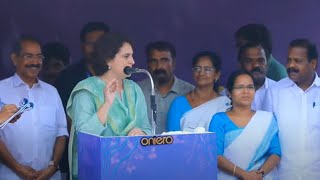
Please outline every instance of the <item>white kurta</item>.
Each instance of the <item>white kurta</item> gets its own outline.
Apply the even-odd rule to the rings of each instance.
[[[0,138],[5,144],[9,151],[18,162],[23,165],[29,166],[36,170],[40,170],[46,168],[52,159],[54,145],[57,137],[66,135],[68,136],[65,113],[59,96],[56,89],[52,86],[39,80],[40,81],[31,88],[21,80],[19,76],[17,74],[7,79],[0,81],[0,87],[1,91],[0,96],[1,101],[8,104],[15,104],[18,106],[21,99],[25,97],[35,104],[32,110],[25,112],[17,122],[13,124],[9,123],[4,129],[0,130]],[[17,175],[4,165],[0,163],[0,179],[8,179],[13,180],[20,179]],[[61,175],[58,171],[51,179],[61,179]]]
[[[317,74],[316,77],[312,85],[305,91],[298,87],[293,81],[288,78],[281,80],[268,90],[266,98],[264,102],[264,109],[274,112],[278,121],[279,131],[279,138],[281,146],[282,155],[279,167],[279,175],[281,179],[286,179],[295,180],[299,179],[308,180],[318,180],[320,177],[320,79]]]

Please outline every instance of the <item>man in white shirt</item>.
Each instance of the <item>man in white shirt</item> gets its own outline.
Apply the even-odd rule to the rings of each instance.
[[[252,104],[252,109],[255,110],[262,110],[262,103],[264,99],[267,89],[274,84],[276,82],[266,77],[267,69],[267,57],[269,56],[268,51],[265,51],[261,44],[256,43],[252,42],[249,42],[242,46],[241,46],[238,52],[238,60],[242,69],[248,72],[253,76],[256,89],[254,100]]]
[[[42,62],[43,58],[39,41],[32,37],[28,36],[22,36],[14,46],[13,51],[11,55],[11,59],[16,68],[16,73],[12,76],[4,80],[0,81],[0,87],[1,91],[0,98],[5,103],[19,104],[20,100],[26,97],[34,104],[34,108],[24,113],[21,117],[19,121],[13,124],[8,124],[5,128],[0,131],[0,156],[1,160],[0,169],[0,179],[16,180],[17,179],[62,179],[58,168],[58,164],[64,149],[67,134],[66,119],[63,107],[59,96],[56,89],[52,86],[42,81],[37,78],[42,66]]]
[[[300,180],[318,180],[320,177],[320,116],[320,79],[316,72],[318,54],[315,45],[306,39],[298,39],[290,42],[288,57],[286,66],[289,77],[281,80],[268,90],[264,103],[265,110],[273,111],[278,121],[279,129],[279,137],[282,153],[282,157],[278,169],[280,179]]]

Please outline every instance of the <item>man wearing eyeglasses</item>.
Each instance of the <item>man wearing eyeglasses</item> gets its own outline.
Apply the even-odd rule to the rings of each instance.
[[[238,52],[238,60],[242,69],[246,71],[252,75],[254,79],[254,83],[256,90],[255,97],[254,95],[254,100],[251,105],[253,110],[262,110],[262,103],[264,99],[267,89],[274,84],[275,84],[275,81],[266,77],[267,71],[267,58],[269,54],[269,52],[263,48],[264,47],[260,44],[252,42],[249,42],[242,46],[241,46]]]
[[[194,87],[194,86],[176,77],[173,73],[176,61],[176,52],[175,48],[171,43],[163,41],[158,41],[149,43],[146,48],[146,52],[148,67],[149,72],[150,72],[155,83],[155,91],[157,110],[157,117],[156,134],[160,134],[166,131],[167,113],[169,109],[171,103],[174,98],[180,95],[186,94],[186,93],[191,91]],[[148,112],[148,116],[150,121],[152,120],[151,115],[150,97],[151,91],[151,87],[150,82],[147,78],[146,80],[139,82],[138,83],[142,90],[145,96],[147,104]]]
[[[40,42],[36,39],[30,36],[22,36],[15,44],[11,55],[11,59],[16,68],[16,73],[12,76],[4,80],[0,81],[0,86],[1,92],[0,97],[2,102],[9,103],[18,104],[22,98],[27,98],[34,103],[34,108],[22,115],[19,121],[13,124],[8,124],[5,128],[0,131],[0,156],[1,160],[0,169],[0,179],[8,179],[12,180],[25,179],[61,179],[58,164],[62,155],[68,134],[66,124],[66,119],[63,107],[57,91],[54,87],[38,79],[38,75],[42,67],[42,62],[44,58],[41,51]]]

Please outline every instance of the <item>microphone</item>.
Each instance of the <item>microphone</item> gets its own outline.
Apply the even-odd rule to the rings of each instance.
[[[134,68],[127,66],[124,68],[124,73],[127,75],[129,75],[133,73],[139,73],[144,72],[142,70],[138,68]]]
[[[151,75],[148,71],[144,69],[134,68],[127,66],[124,69],[124,73],[127,75],[131,75],[133,73],[143,73],[147,74],[150,80],[151,85],[151,89],[150,102],[151,107],[152,129],[152,135],[155,135],[156,133],[156,123],[157,125],[156,116],[157,118],[156,113],[157,113],[156,108],[155,95],[155,91],[153,79]]]

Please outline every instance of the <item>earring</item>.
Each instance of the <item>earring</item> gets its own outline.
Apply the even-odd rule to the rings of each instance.
[[[218,80],[216,79],[215,78],[214,83],[217,83]]]
[[[108,68],[106,69],[111,70],[111,66],[108,65]]]

